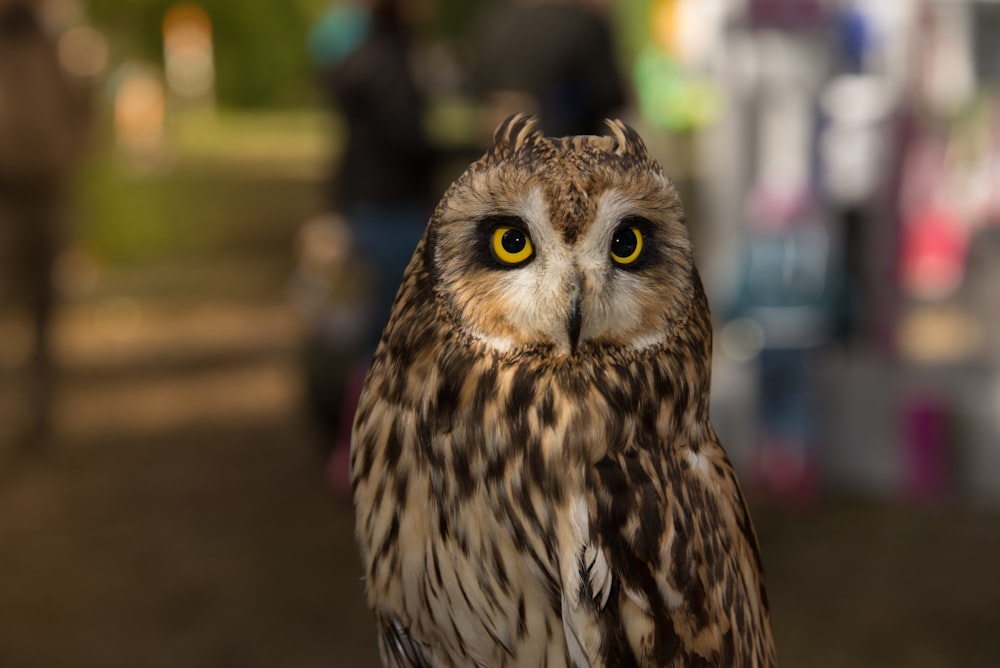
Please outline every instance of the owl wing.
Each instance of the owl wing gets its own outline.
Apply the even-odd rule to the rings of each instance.
[[[586,529],[572,565],[562,570],[564,632],[577,666],[712,665],[775,665],[758,549],[749,514],[729,463],[717,443],[696,453],[658,459],[648,450],[631,448],[605,457],[591,471],[587,498],[578,499],[579,514],[586,513]]]
[[[413,640],[406,628],[396,619],[383,615],[377,615],[376,621],[379,640],[379,648],[382,665],[386,668],[431,668],[431,664],[424,655],[423,651]]]

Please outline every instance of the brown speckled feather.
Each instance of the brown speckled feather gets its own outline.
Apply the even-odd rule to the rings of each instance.
[[[732,469],[710,426],[708,411],[711,323],[676,194],[633,130],[613,121],[610,137],[542,138],[532,118],[513,117],[497,130],[495,146],[456,182],[442,200],[408,270],[364,388],[355,422],[351,462],[359,540],[369,601],[379,625],[383,663],[391,666],[776,666],[760,558],[753,527]],[[530,259],[507,267],[489,241],[513,225],[530,238]],[[643,240],[634,266],[609,259],[623,229]]]

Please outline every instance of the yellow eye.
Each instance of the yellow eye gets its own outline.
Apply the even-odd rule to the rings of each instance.
[[[643,245],[643,237],[639,227],[632,226],[627,228],[623,228],[617,231],[612,238],[610,251],[613,261],[621,265],[627,265],[636,261],[641,256]]]
[[[504,264],[513,265],[522,263],[530,259],[533,254],[533,247],[530,239],[525,232],[517,228],[508,226],[497,226],[492,233],[492,251],[496,258]]]

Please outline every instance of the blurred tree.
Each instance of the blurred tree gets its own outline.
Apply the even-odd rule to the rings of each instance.
[[[454,41],[462,41],[469,37],[469,28],[485,13],[491,8],[505,3],[509,0],[436,0],[435,29],[442,35]]]
[[[231,107],[294,106],[312,101],[314,94],[305,47],[305,36],[311,23],[327,4],[327,0],[269,0],[241,3],[224,0],[201,0],[197,3],[209,14],[213,25],[217,99],[221,105]],[[162,56],[162,19],[166,12],[178,0],[87,0],[92,21],[109,32],[116,47],[116,58],[123,59],[137,56],[160,63]]]
[[[213,23],[217,100],[223,107],[254,107],[297,106],[314,102],[317,94],[309,67],[305,43],[308,28],[332,2],[328,0],[258,0],[254,2],[235,2],[231,0],[197,0],[196,4],[205,9]],[[162,20],[166,11],[179,0],[86,0],[93,22],[110,33],[118,60],[136,57],[158,62],[162,59]],[[447,39],[460,40],[482,9],[499,0],[436,0],[433,32]]]

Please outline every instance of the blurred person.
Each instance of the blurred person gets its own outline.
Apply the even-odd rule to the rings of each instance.
[[[331,473],[337,485],[346,484],[350,421],[368,359],[377,342],[406,267],[422,233],[433,204],[433,181],[437,160],[424,127],[424,101],[412,74],[411,48],[416,27],[424,19],[428,4],[411,0],[368,0],[364,2],[334,6],[316,25],[309,39],[314,58],[321,67],[323,85],[346,128],[345,147],[329,183],[330,207],[345,219],[354,253],[366,265],[371,279],[367,302],[355,311],[355,317],[364,320],[363,334],[348,341],[337,332],[328,331],[310,345],[315,353],[308,369],[322,420],[335,434]],[[345,368],[343,349],[346,345],[360,360],[350,368]],[[322,360],[338,360],[332,369]]]
[[[412,75],[410,58],[411,34],[419,15],[418,3],[401,0],[368,0],[355,8],[354,46],[343,49],[342,56],[327,67],[323,75],[326,89],[345,123],[346,143],[330,185],[332,208],[345,214],[356,248],[375,270],[372,325],[370,344],[374,346],[406,266],[419,238],[431,208],[435,157],[423,125],[424,103]]]
[[[475,94],[485,102],[487,113],[483,125],[491,130],[504,118],[515,112],[535,113],[539,116],[545,133],[554,136],[603,133],[603,119],[618,116],[626,101],[625,86],[615,57],[613,40],[609,23],[598,2],[581,0],[515,0],[512,4],[486,16],[476,52],[476,61],[472,84]]]
[[[23,395],[29,404],[27,440],[36,440],[44,436],[48,427],[53,381],[51,328],[56,296],[51,273],[59,245],[65,202],[72,171],[83,144],[87,116],[80,92],[62,71],[55,46],[42,28],[38,3],[27,0],[0,0],[0,280],[0,300],[22,302],[31,310],[32,344],[28,381]]]
[[[817,370],[840,322],[843,269],[839,237],[833,229],[829,212],[816,190],[818,112],[816,101],[828,74],[828,45],[814,37],[822,28],[822,15],[808,11],[813,2],[792,3],[783,12],[767,3],[756,3],[754,47],[760,68],[744,109],[751,121],[748,138],[754,154],[745,202],[746,230],[740,273],[730,315],[759,332],[758,371],[759,424],[752,465],[752,479],[758,493],[791,502],[809,502],[818,492],[820,451],[824,436]]]

